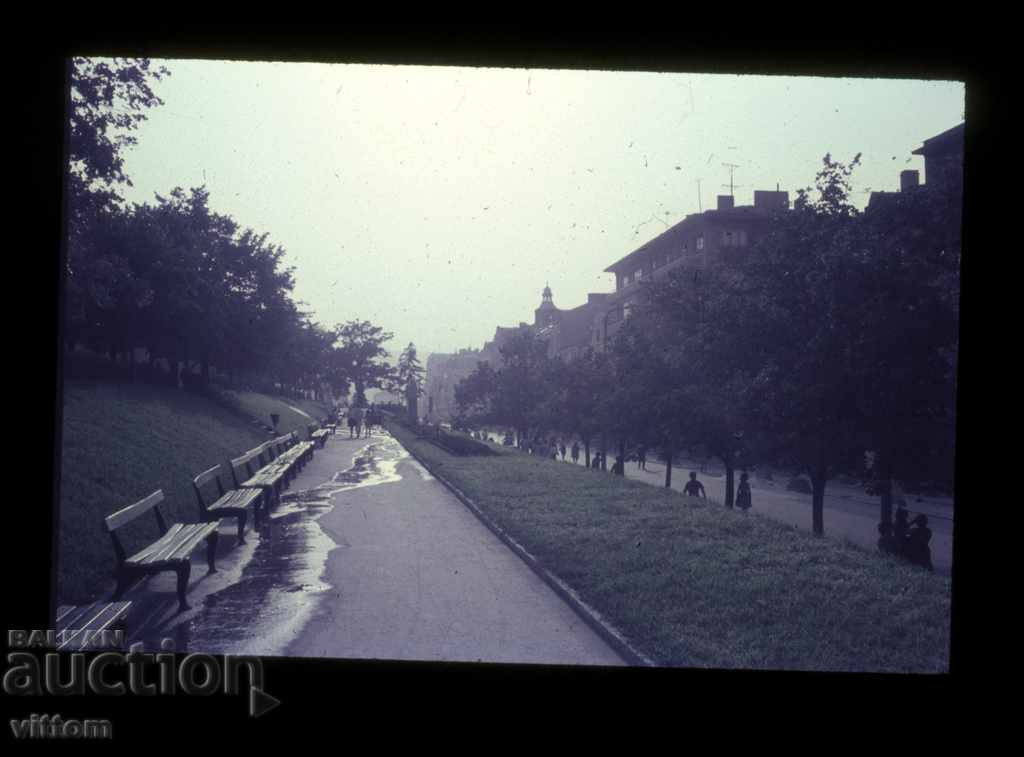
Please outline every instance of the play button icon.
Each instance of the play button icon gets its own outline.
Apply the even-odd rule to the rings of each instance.
[[[250,711],[250,716],[254,718],[262,715],[277,707],[282,702],[272,696],[267,694],[260,689],[254,686],[250,688],[250,699],[249,703]]]

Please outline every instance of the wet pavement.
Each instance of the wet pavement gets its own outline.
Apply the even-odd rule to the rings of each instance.
[[[138,634],[148,649],[156,649],[161,638],[174,638],[176,650],[214,653],[376,659],[620,665],[624,662],[583,621],[385,431],[366,439],[334,435],[292,483],[261,536],[249,531],[247,544],[236,548],[232,538],[223,538],[217,573],[206,577],[196,565],[189,597],[194,609],[178,614],[167,601],[147,609],[150,617]],[[163,589],[173,593],[173,580]]]

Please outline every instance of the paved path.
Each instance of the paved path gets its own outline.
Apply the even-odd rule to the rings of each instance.
[[[322,579],[332,587],[323,593],[318,609],[286,650],[287,656],[561,664],[623,665],[624,661],[515,555],[386,432],[355,441],[340,433],[331,438],[292,486],[293,492],[330,482],[335,472],[353,468],[353,456],[364,450],[355,467],[370,473],[354,486],[343,486],[329,495],[333,506],[316,521],[338,546],[330,551]]]

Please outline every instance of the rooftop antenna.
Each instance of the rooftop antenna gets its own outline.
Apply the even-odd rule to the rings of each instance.
[[[728,187],[730,190],[730,196],[733,196],[734,189],[733,178],[734,169],[741,166],[736,164],[726,163],[722,163],[722,167],[726,167],[729,169],[730,181]],[[723,188],[727,185],[722,184]]]

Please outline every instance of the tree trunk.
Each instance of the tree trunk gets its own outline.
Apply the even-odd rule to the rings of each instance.
[[[823,465],[811,473],[812,489],[812,528],[815,535],[823,535],[824,531],[823,522],[823,505],[826,482],[826,473]]]
[[[672,472],[672,465],[673,457],[671,449],[665,451],[665,464],[666,468],[665,477],[665,488],[671,488]]]
[[[625,465],[625,440],[620,438],[618,448],[619,446],[618,464],[621,466],[618,471],[618,475],[624,477]]]
[[[135,382],[136,376],[135,349],[131,346],[128,350],[129,368],[129,381],[133,383]]]
[[[881,502],[881,522],[891,524],[893,516],[892,507],[892,468],[891,459],[888,454],[882,453],[879,457],[878,464],[879,468],[878,473],[878,480],[881,486],[880,498]]]
[[[591,464],[590,445],[590,441],[588,437],[584,442],[585,463],[585,467],[589,469]]]
[[[606,462],[607,442],[607,436],[605,432],[602,432],[601,437],[601,449],[600,468],[603,472],[607,470]]]
[[[724,463],[726,475],[725,506],[731,509],[734,505],[734,477],[735,465],[731,455],[727,454],[720,458]]]

